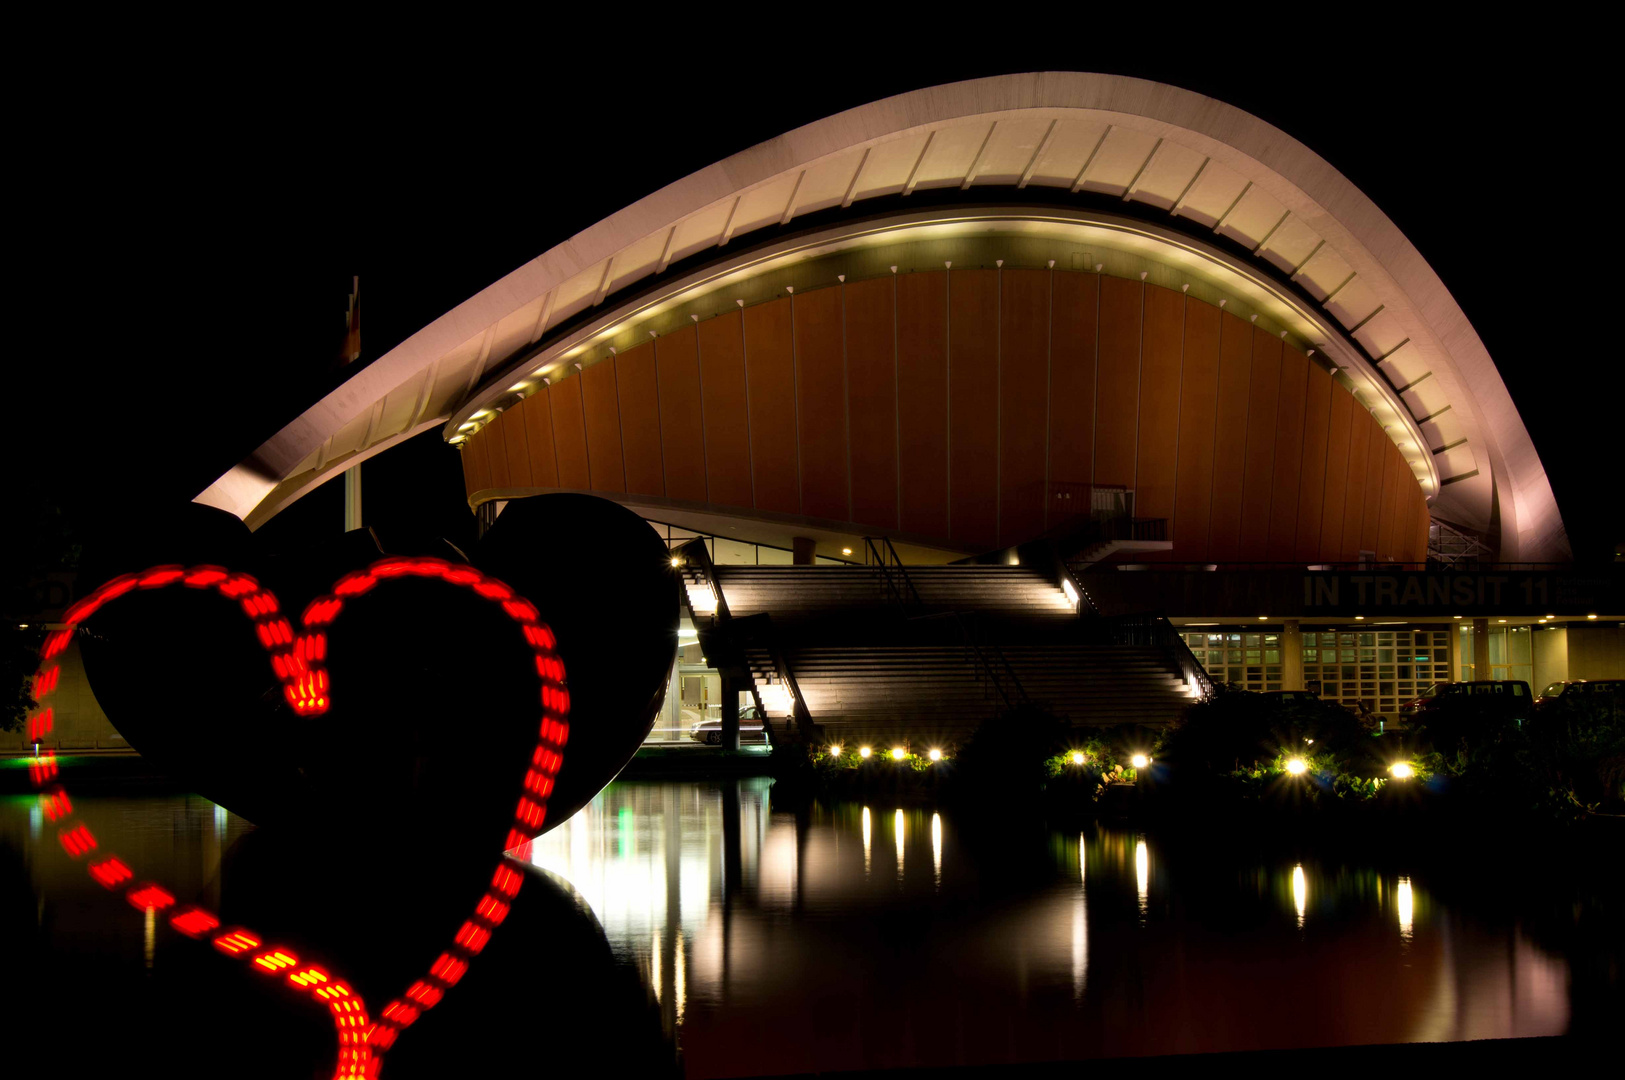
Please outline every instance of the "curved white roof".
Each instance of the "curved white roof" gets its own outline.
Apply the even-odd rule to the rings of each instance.
[[[1180,234],[1223,238],[1289,279],[1316,307],[1315,320],[1364,353],[1344,371],[1411,461],[1437,516],[1486,531],[1499,522],[1502,560],[1567,559],[1568,545],[1550,485],[1518,412],[1481,340],[1433,269],[1376,205],[1313,151],[1264,121],[1212,98],[1145,80],[1097,74],[1033,73],[972,80],[902,94],[842,112],[759,144],[670,184],[548,250],[429,324],[314,405],[197,497],[257,525],[299,495],[360,460],[453,416],[464,417],[509,395],[517,362],[531,357],[544,337],[681,260],[719,248],[725,256],[747,236],[811,213],[936,188],[1001,188],[1002,205],[1018,204],[1028,189],[1050,204],[1072,192],[1115,197],[1166,219]]]

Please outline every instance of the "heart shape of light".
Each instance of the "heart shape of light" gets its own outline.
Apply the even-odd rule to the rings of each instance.
[[[468,589],[499,606],[518,629],[532,653],[540,689],[541,724],[503,850],[523,849],[541,830],[568,739],[569,692],[554,633],[539,617],[536,607],[500,581],[473,568],[434,558],[387,558],[340,578],[329,592],[306,605],[296,631],[273,593],[252,577],[217,566],[161,566],[110,580],[71,607],[64,615],[64,627],[46,636],[32,690],[41,707],[28,721],[31,741],[52,730],[53,710],[45,701],[56,689],[61,669],[53,663],[79,626],[104,605],[131,592],[175,586],[212,591],[237,604],[252,623],[290,706],[301,716],[320,716],[332,706],[332,687],[327,665],[327,630],[349,604],[389,580],[411,577],[435,579]],[[190,938],[208,938],[222,955],[246,959],[253,970],[282,979],[291,990],[309,994],[328,1008],[340,1040],[335,1080],[376,1076],[383,1056],[400,1034],[455,986],[506,916],[524,876],[499,862],[489,888],[427,973],[372,1019],[360,995],[346,981],[243,928],[222,929],[216,915],[192,905],[169,913],[170,925]],[[135,872],[117,856],[102,852],[89,825],[77,820],[53,752],[38,756],[29,767],[45,816],[58,825],[58,839],[71,858],[86,859],[91,876],[109,891],[119,891],[138,910],[155,911],[173,908],[176,898],[156,883],[134,882]]]

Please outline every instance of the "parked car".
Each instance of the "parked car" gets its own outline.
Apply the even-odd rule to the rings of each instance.
[[[1271,703],[1283,705],[1298,704],[1317,702],[1321,700],[1318,693],[1305,690],[1279,690],[1262,692],[1261,696]]]
[[[740,710],[739,730],[741,743],[765,743],[767,739],[763,724],[755,706],[746,706]],[[694,741],[712,745],[719,745],[722,740],[722,719],[706,719],[693,724],[690,729],[690,738]]]
[[[1510,719],[1525,720],[1532,709],[1534,700],[1528,683],[1521,680],[1475,680],[1463,682],[1443,682],[1432,685],[1419,696],[1401,704],[1399,711],[1403,717],[1422,717],[1456,703],[1493,706],[1496,711],[1505,712]]]
[[[1538,705],[1556,701],[1560,698],[1587,693],[1606,693],[1616,698],[1625,693],[1625,679],[1564,679],[1559,682],[1550,682],[1534,701]]]

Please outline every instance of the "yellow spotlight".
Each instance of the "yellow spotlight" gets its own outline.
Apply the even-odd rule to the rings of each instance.
[[[872,749],[868,746],[861,746],[859,752],[860,757],[866,759],[870,757],[872,753]]]
[[[1080,751],[1073,751],[1070,755],[1070,759],[1072,764],[1080,766],[1084,764],[1086,759],[1084,753]]]
[[[1304,774],[1307,770],[1307,764],[1302,758],[1294,757],[1287,761],[1285,766],[1288,773],[1296,776]]]
[[[891,756],[895,761],[902,761],[906,756],[906,751],[902,746],[892,747]]]
[[[929,750],[928,755],[929,759],[934,762],[942,760],[943,755],[942,751],[936,747]]]
[[[1589,614],[1585,617],[1589,620],[1597,620],[1599,616],[1595,614]]]
[[[842,747],[837,744],[829,747],[829,755],[833,758],[839,758],[842,753]]]
[[[1267,621],[1268,616],[1264,615],[1261,615],[1257,617],[1259,621]]]
[[[1363,621],[1365,617],[1362,615],[1358,615],[1354,617],[1356,621]]]
[[[1508,621],[1505,619],[1499,619],[1498,622],[1500,624],[1504,624]]]
[[[1411,765],[1405,762],[1397,762],[1389,766],[1389,771],[1394,778],[1399,779],[1406,779],[1410,778],[1414,775],[1414,771]]]
[[[1453,616],[1453,619],[1458,620],[1462,619],[1464,617],[1458,614]]]
[[[673,568],[680,566],[680,558],[674,555],[670,559],[670,564]]]
[[[850,556],[852,553],[852,549],[848,547],[843,547],[840,552],[845,556]]]
[[[1143,754],[1135,753],[1131,758],[1131,765],[1136,769],[1140,769],[1145,767],[1150,763],[1150,758]]]

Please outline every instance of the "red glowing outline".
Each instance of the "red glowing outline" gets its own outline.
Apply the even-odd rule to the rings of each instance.
[[[251,577],[216,566],[161,566],[110,580],[68,609],[63,628],[48,635],[40,650],[41,665],[61,653],[79,625],[108,602],[135,589],[152,589],[180,583],[189,588],[214,590],[237,603],[252,623],[289,703],[301,716],[323,715],[330,707],[326,629],[342,611],[346,600],[370,592],[379,581],[408,576],[435,578],[467,588],[495,603],[521,628],[541,684],[542,723],[503,851],[529,843],[540,831],[568,737],[569,694],[554,635],[531,603],[502,582],[469,567],[431,558],[389,558],[347,575],[303,610],[300,633],[294,633],[274,594]],[[285,984],[313,994],[328,1006],[340,1042],[335,1080],[377,1077],[382,1057],[399,1035],[455,985],[507,915],[524,877],[500,861],[489,887],[451,945],[402,996],[386,1005],[377,1021],[370,1021],[360,994],[316,965],[300,967],[295,955],[238,927],[220,932],[210,940],[223,955],[247,958],[265,974],[295,968]],[[53,822],[61,821],[57,836],[69,855],[77,859],[98,848],[95,837],[83,822],[69,826],[75,808],[59,783],[41,794],[42,809]],[[58,687],[59,665],[36,673],[32,692],[42,708],[29,718],[31,739],[52,731],[52,709],[42,701]],[[185,935],[199,939],[220,925],[216,916],[192,905],[170,916],[171,925]],[[89,862],[89,874],[105,888],[115,891],[133,878],[133,871],[114,855]],[[176,898],[154,883],[125,888],[126,901],[148,913],[173,906]],[[41,790],[58,775],[55,751],[34,757],[30,777]]]

